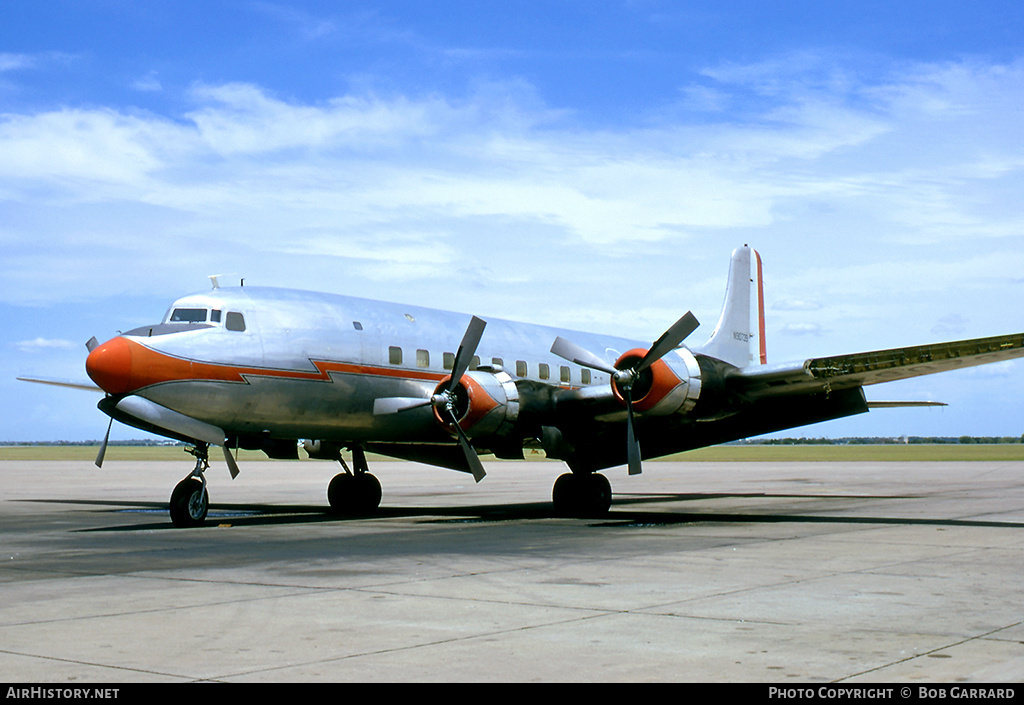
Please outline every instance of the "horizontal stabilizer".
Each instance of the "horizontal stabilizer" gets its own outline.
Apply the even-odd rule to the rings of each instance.
[[[949,406],[946,403],[933,401],[868,401],[867,403],[869,408],[891,408],[914,407],[940,407]]]
[[[750,399],[859,387],[1014,359],[1024,357],[1024,333],[1007,335],[811,359],[798,363],[753,367],[732,371],[727,382]]]

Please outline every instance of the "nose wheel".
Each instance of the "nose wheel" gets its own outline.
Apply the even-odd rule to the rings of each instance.
[[[179,528],[197,527],[203,525],[207,515],[209,504],[209,500],[204,472],[209,467],[208,454],[208,446],[204,444],[187,450],[196,457],[196,465],[191,474],[175,486],[170,498],[169,511],[172,523]]]
[[[355,472],[351,471],[339,455],[338,459],[345,471],[333,477],[329,484],[327,494],[332,513],[339,515],[354,515],[372,513],[379,507],[382,495],[381,485],[377,478],[368,472],[364,451],[359,446],[352,449]]]

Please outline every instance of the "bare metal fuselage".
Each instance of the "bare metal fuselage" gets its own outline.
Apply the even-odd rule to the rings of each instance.
[[[312,292],[247,287],[218,289],[181,298],[169,310],[190,309],[241,313],[245,330],[232,330],[218,323],[204,326],[164,324],[140,328],[121,336],[132,344],[132,374],[124,391],[187,416],[220,427],[230,435],[318,439],[341,442],[443,443],[452,440],[427,407],[396,414],[375,415],[374,400],[395,397],[428,397],[449,372],[451,360],[470,315]],[[559,330],[552,328],[490,319],[478,350],[479,366],[501,367],[520,378],[587,396],[588,388],[602,394],[608,387],[608,376],[566,363],[548,351],[557,335],[569,335],[614,362],[623,352],[641,345],[638,341]]]

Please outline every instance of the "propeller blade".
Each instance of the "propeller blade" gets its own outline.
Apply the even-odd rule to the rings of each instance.
[[[95,461],[95,465],[99,468],[101,468],[104,460],[109,438],[110,433],[112,426],[113,418],[111,417],[108,427]]]
[[[458,436],[461,446],[472,472],[475,481],[479,483],[485,476],[486,472],[475,450],[472,446],[468,437],[459,425],[456,417],[453,411],[449,410],[449,414],[451,418]]]
[[[225,443],[222,448],[226,463],[228,466],[229,472],[232,478],[233,479],[237,477],[240,471],[228,445]]]
[[[691,312],[687,312],[662,335],[651,347],[639,364],[635,368],[637,372],[641,372],[675,348],[699,326],[699,322]]]
[[[387,397],[374,399],[373,415],[383,415],[392,414],[407,410],[429,406],[433,403],[432,399],[426,399],[419,397]]]
[[[613,375],[617,372],[613,367],[599,358],[594,354],[576,344],[561,337],[556,337],[550,351],[554,354],[576,364],[604,372]]]
[[[439,404],[443,401],[447,402],[446,408],[459,439],[460,445],[476,482],[480,482],[486,474],[485,470],[479,458],[468,437],[459,424],[451,403],[452,395],[469,367],[486,326],[486,322],[477,317],[473,316],[456,353],[451,374],[445,389],[441,395],[437,395],[430,403]]]
[[[635,435],[632,406],[631,401],[627,411],[627,462],[629,475],[637,475],[642,473],[641,449]]]
[[[446,391],[453,391],[467,370],[474,356],[485,327],[487,323],[474,315],[466,331],[456,354],[451,375]]]

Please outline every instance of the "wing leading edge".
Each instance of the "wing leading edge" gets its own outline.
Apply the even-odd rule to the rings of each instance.
[[[728,383],[745,396],[752,399],[853,388],[1024,357],[1024,333],[1007,335],[810,359],[802,363],[750,367],[733,370],[727,375]]]

